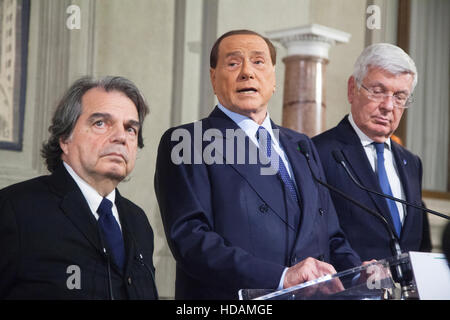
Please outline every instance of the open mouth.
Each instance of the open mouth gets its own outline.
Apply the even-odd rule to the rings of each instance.
[[[256,93],[258,90],[256,88],[250,87],[245,87],[247,88],[238,89],[237,92],[240,93]]]

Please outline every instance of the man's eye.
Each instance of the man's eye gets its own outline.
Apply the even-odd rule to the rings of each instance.
[[[253,63],[258,64],[264,64],[264,61],[262,60],[257,60]]]
[[[380,95],[384,94],[384,91],[380,89],[372,89],[373,94],[377,94]]]
[[[133,128],[134,127],[130,127],[126,130],[130,133],[136,135],[137,133],[137,129]]]
[[[399,101],[406,101],[408,97],[404,94],[398,94],[394,95],[395,99],[397,99]]]
[[[94,125],[98,127],[103,127],[105,123],[103,122],[105,121],[99,120],[95,122]]]

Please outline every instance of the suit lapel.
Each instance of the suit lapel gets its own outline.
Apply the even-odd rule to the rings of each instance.
[[[280,131],[280,141],[289,160],[297,186],[300,198],[301,218],[299,231],[297,229],[297,238],[296,243],[300,243],[304,242],[303,239],[307,239],[310,233],[314,231],[313,226],[318,215],[313,213],[316,209],[317,203],[319,203],[317,187],[310,171],[305,157],[300,153],[298,144],[301,139],[299,138],[295,138],[288,134],[288,131],[281,127],[277,127]],[[311,163],[311,169],[315,171],[316,177],[318,174],[318,170],[313,160]]]
[[[238,150],[238,144],[236,138],[233,144],[234,156],[236,156],[239,152],[245,152],[246,157],[246,161],[242,164],[237,163],[237,161],[232,161],[232,163],[226,163],[227,155],[227,151],[225,147],[223,149],[224,165],[230,165],[242,178],[246,180],[251,187],[268,206],[274,211],[277,216],[293,230],[296,231],[293,223],[286,215],[282,201],[280,201],[284,196],[281,182],[277,175],[261,175],[261,169],[265,168],[259,164],[250,164],[248,160],[249,153],[247,148]],[[220,130],[224,138],[227,139],[227,129],[240,129],[237,124],[216,107],[209,117],[204,121],[205,127],[202,129],[214,128]],[[254,144],[247,138],[246,138],[248,143]]]
[[[355,174],[357,179],[362,185],[371,190],[374,190],[382,193],[378,180],[372,168],[362,145],[356,133],[353,129],[347,117],[338,124],[338,137],[344,144],[342,151],[351,171]],[[395,228],[386,201],[383,197],[367,192],[375,207],[377,212],[381,214],[388,222],[392,228]]]
[[[118,211],[121,224],[124,242],[126,257],[124,272],[127,273],[128,269],[132,264],[132,260],[135,259],[136,246],[133,234],[133,230],[131,221],[129,216],[130,212],[126,207],[118,190],[116,188],[116,198],[115,203]]]
[[[90,209],[81,191],[65,168],[61,165],[50,177],[50,189],[54,192],[61,196],[62,200],[61,201],[60,208],[67,217],[91,244],[101,252],[102,252],[101,242],[99,236],[99,231],[97,227],[97,222],[92,214]]]
[[[412,166],[408,164],[407,158],[402,149],[393,142],[391,144],[394,158],[400,179],[404,194],[405,194],[405,200],[409,202],[414,202],[414,190],[416,187],[409,177],[414,177],[418,175],[418,173],[412,171],[414,170]],[[405,221],[404,219],[401,235],[408,234],[408,229],[410,228],[411,224],[415,217],[416,212],[412,212],[412,215],[408,214],[410,208],[404,205]],[[417,186],[417,189],[420,189],[420,186]]]

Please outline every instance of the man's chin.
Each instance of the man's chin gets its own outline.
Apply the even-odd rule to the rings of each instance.
[[[127,174],[126,169],[121,166],[117,166],[115,165],[111,167],[106,169],[104,175],[104,176],[112,180],[119,182],[126,178]]]
[[[114,172],[108,172],[105,176],[110,179],[115,181],[119,182],[125,179],[126,177],[126,175]]]

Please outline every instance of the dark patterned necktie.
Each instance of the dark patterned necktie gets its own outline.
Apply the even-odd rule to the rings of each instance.
[[[121,231],[117,221],[113,215],[112,210],[113,203],[109,200],[107,198],[103,198],[97,210],[97,212],[99,215],[98,223],[104,239],[109,249],[114,262],[119,268],[123,271],[125,260],[125,254],[124,243]]]
[[[294,183],[289,174],[282,160],[279,155],[275,151],[274,157],[271,157],[272,151],[272,140],[270,135],[268,131],[264,127],[260,126],[258,129],[256,136],[259,144],[261,148],[266,147],[266,157],[272,161],[271,166],[277,168],[278,166],[278,174],[281,179],[289,191],[291,196],[296,203],[299,203],[298,197]]]

